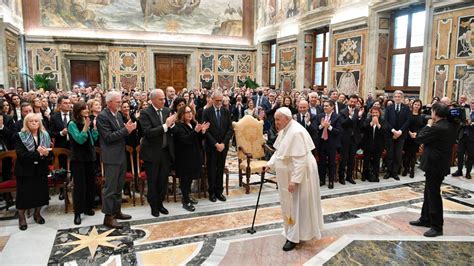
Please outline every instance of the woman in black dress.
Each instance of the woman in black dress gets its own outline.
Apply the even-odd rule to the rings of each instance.
[[[189,193],[190,193],[192,181],[200,177],[203,163],[203,153],[202,142],[205,132],[209,127],[209,123],[198,124],[194,118],[195,114],[192,108],[188,104],[184,107],[179,109],[177,115],[177,121],[175,126],[173,129],[175,156],[175,161],[174,163],[176,174],[180,179],[180,188],[182,192],[182,200],[183,208],[191,212],[195,210],[194,206],[198,202],[194,199],[190,198]]]
[[[362,146],[364,153],[363,171],[363,175],[362,180],[367,180],[371,182],[379,182],[380,161],[383,149],[384,149],[384,131],[385,131],[383,119],[381,117],[382,113],[380,108],[376,107],[372,107],[370,111],[370,116],[367,118],[362,127],[363,139],[361,143],[363,143]]]
[[[421,113],[422,101],[418,99],[413,101],[410,119],[409,131],[404,144],[404,153],[403,163],[404,169],[401,176],[405,176],[409,173],[410,177],[414,179],[414,172],[416,161],[416,154],[418,151],[420,145],[415,141],[417,134],[426,124],[424,120],[425,115]]]
[[[24,119],[23,127],[19,133],[15,136],[15,147],[17,158],[14,170],[17,182],[16,205],[19,215],[19,226],[20,230],[27,230],[27,224],[25,216],[25,211],[34,207],[34,219],[36,223],[43,224],[46,222],[40,213],[41,207],[49,203],[48,181],[47,177],[48,173],[48,165],[51,142],[49,135],[43,126],[40,114],[30,113]]]

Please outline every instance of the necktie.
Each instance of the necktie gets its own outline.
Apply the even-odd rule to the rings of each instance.
[[[63,123],[64,127],[67,127],[68,120],[67,119],[67,113],[63,113]]]
[[[328,128],[325,127],[323,130],[323,132],[322,136],[323,140],[326,140],[324,141],[328,140]],[[328,120],[329,116],[327,115],[326,114],[325,121],[326,123],[329,119]]]
[[[168,147],[167,146],[167,138],[166,133],[165,131],[163,135],[162,148]],[[160,109],[159,108],[157,112],[160,122],[161,125],[165,124],[163,122],[162,110]]]
[[[257,103],[257,110],[258,108],[261,104],[261,98],[262,97],[258,96]]]
[[[396,111],[399,112],[400,112],[400,104],[397,104],[396,107]]]
[[[221,121],[221,116],[220,109],[216,109],[216,117],[218,126],[220,127]]]

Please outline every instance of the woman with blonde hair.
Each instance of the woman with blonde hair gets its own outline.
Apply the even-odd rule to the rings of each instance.
[[[36,113],[30,113],[24,118],[23,127],[17,135],[15,139],[15,147],[17,158],[14,170],[17,182],[16,205],[19,215],[19,226],[20,230],[27,230],[27,224],[25,214],[25,210],[34,208],[34,221],[39,224],[44,224],[46,220],[40,215],[41,207],[49,204],[48,181],[47,177],[48,173],[48,165],[51,143],[50,136],[43,126],[40,115]]]

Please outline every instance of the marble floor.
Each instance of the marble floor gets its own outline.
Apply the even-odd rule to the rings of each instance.
[[[418,171],[415,178],[402,177],[400,181],[390,179],[375,183],[357,181],[357,185],[348,184],[344,185],[336,184],[335,189],[329,190],[326,186],[321,188],[323,213],[325,223],[321,239],[304,242],[291,252],[283,252],[281,248],[285,241],[282,231],[278,193],[274,185],[265,183],[255,224],[256,234],[247,233],[252,221],[259,186],[252,187],[251,194],[246,195],[243,188],[239,188],[236,174],[231,174],[228,201],[213,203],[204,198],[200,199],[194,213],[189,213],[170,197],[170,202],[164,205],[171,211],[169,215],[154,218],[150,215],[149,206],[125,204],[123,211],[134,216],[131,221],[123,222],[124,228],[120,230],[110,230],[101,225],[103,216],[98,209],[95,216],[84,216],[81,226],[74,226],[72,212],[65,214],[63,203],[54,195],[49,206],[44,207],[43,212],[47,224],[39,225],[34,223],[31,216],[28,220],[28,231],[19,231],[14,208],[0,211],[0,265],[192,265],[322,265],[415,265],[472,265],[474,260],[474,181],[461,178],[446,177],[442,189],[445,220],[444,235],[433,240],[422,236],[426,229],[408,225],[408,221],[418,219],[423,199],[423,173]]]

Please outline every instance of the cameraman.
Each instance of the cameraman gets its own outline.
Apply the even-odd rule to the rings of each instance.
[[[410,225],[429,227],[431,228],[423,235],[427,237],[435,237],[443,234],[443,213],[442,200],[440,192],[441,183],[445,176],[450,173],[450,157],[452,146],[455,141],[455,128],[452,123],[447,120],[449,109],[445,104],[437,103],[432,106],[432,119],[429,120],[427,125],[418,134],[416,140],[419,143],[424,145],[424,151],[422,155],[420,167],[425,173],[426,181],[425,180],[424,200],[420,218],[415,221],[410,221]]]
[[[474,160],[474,106],[474,99],[471,101],[470,110],[466,111],[462,110],[466,116],[461,126],[461,130],[459,136],[457,156],[458,158],[458,170],[451,175],[454,177],[458,177],[463,176],[462,170],[464,162],[465,155],[468,155],[465,163],[466,167],[466,178],[471,180],[471,174],[470,174]],[[470,107],[463,104],[462,105],[465,109]]]

